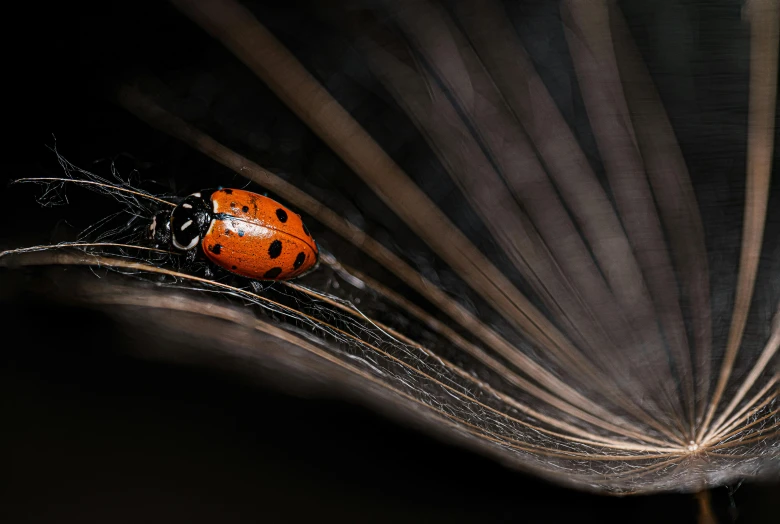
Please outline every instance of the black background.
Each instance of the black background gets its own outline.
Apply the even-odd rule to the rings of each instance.
[[[695,522],[696,502],[691,495],[677,494],[621,498],[598,496],[564,489],[502,467],[489,460],[391,423],[360,407],[335,400],[297,398],[211,370],[144,362],[124,356],[123,347],[134,342],[122,329],[94,312],[49,304],[15,293],[8,272],[2,275],[2,402],[1,459],[4,482],[0,496],[0,519],[4,522],[245,522],[275,521],[612,522]],[[11,5],[5,23],[3,178],[33,175],[51,164],[52,133],[70,160],[79,165],[122,152],[165,151],[165,155],[192,155],[101,97],[103,81],[111,72],[112,52],[128,56],[149,45],[128,8],[32,5]],[[2,187],[2,247],[48,242],[57,221],[58,208],[40,210],[29,192]],[[713,490],[713,505],[724,522],[777,522],[778,485],[744,485],[730,498],[728,487]],[[188,26],[181,39],[198,31]],[[80,339],[79,348],[64,341]]]

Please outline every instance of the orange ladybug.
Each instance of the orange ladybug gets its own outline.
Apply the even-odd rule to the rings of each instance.
[[[270,198],[244,190],[221,188],[210,193],[198,192],[188,196],[170,212],[155,215],[149,228],[149,237],[158,244],[171,244],[175,249],[186,251],[189,259],[194,259],[199,245],[202,252],[210,261],[228,271],[251,279],[276,281],[297,278],[315,269],[319,261],[318,247],[299,215]]]

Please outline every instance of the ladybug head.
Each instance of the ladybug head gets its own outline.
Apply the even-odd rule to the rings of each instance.
[[[197,192],[187,197],[171,212],[169,224],[172,244],[174,248],[181,250],[188,251],[197,247],[201,238],[206,234],[212,218],[212,212],[208,200],[204,198],[201,193]]]
[[[166,209],[159,212],[154,215],[147,231],[147,238],[155,248],[166,248],[170,245],[171,239],[170,219],[171,215],[171,209]]]

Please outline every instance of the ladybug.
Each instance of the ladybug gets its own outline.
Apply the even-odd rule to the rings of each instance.
[[[159,213],[153,217],[148,233],[150,239],[157,245],[168,245],[178,250],[186,252],[189,260],[193,260],[200,251],[214,264],[232,273],[252,279],[277,281],[297,278],[315,269],[319,261],[319,248],[299,215],[270,198],[244,190],[221,188],[212,192],[196,192],[183,199],[173,210]]]

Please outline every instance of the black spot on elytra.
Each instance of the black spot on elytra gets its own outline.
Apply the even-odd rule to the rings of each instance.
[[[224,189],[224,192],[229,195],[233,193],[232,189]]]
[[[270,258],[274,259],[280,256],[282,249],[282,243],[278,240],[274,240],[269,247],[268,251]]]
[[[247,212],[249,211],[249,207],[247,206],[243,206],[242,209],[243,212]]]
[[[287,213],[282,209],[277,209],[276,211],[276,215],[279,220],[283,223],[287,222],[288,217]]]
[[[268,279],[274,279],[282,272],[282,268],[280,267],[274,267],[266,272],[263,276],[263,278]]]
[[[311,235],[308,229],[305,224],[306,223],[302,223],[304,233],[308,236],[311,237]]]
[[[232,270],[236,270],[237,268],[237,266],[235,265],[233,265],[231,266]]]
[[[301,267],[305,260],[305,254],[304,252],[300,252],[296,257],[296,258],[293,265],[295,270]]]
[[[235,202],[231,202],[230,207],[232,208],[236,208],[237,206]]]
[[[209,246],[209,250],[213,253],[217,255],[219,255],[221,251],[222,246],[219,244],[214,244],[216,245]]]

